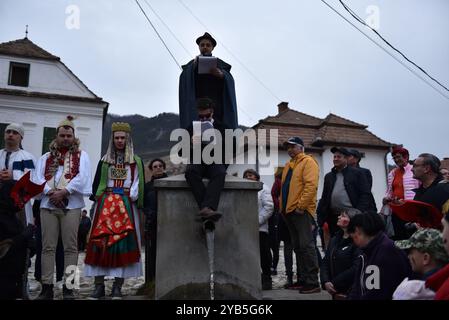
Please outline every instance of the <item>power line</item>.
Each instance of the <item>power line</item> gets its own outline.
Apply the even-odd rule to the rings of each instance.
[[[390,56],[416,76],[427,84],[445,98],[449,100],[449,96],[446,95],[442,92],[430,82],[414,70],[408,65],[407,65],[402,61],[371,38],[361,30],[344,16],[338,11],[330,5],[324,0],[320,0],[333,11],[336,13],[347,22],[357,30],[369,40],[372,42]]]
[[[193,56],[189,51],[183,44],[179,39],[172,31],[170,28],[164,21],[157,13],[154,9],[147,1],[148,0],[144,0],[144,1],[154,14],[163,24],[170,33],[176,40],[178,43],[190,57],[194,57]]]
[[[221,41],[220,43],[224,49],[228,51],[247,71],[248,72],[266,89],[277,99],[280,101],[282,101],[274,95],[260,80],[258,80],[256,76],[252,74],[250,70],[246,68],[242,62],[240,62],[238,58],[228,49],[226,47]],[[192,16],[201,26],[207,30],[209,30],[209,28],[194,14],[192,10],[188,7],[180,0],[177,1],[192,15]],[[253,119],[246,110],[245,110],[240,104],[236,107],[245,114],[249,120],[254,121],[254,117]]]
[[[179,68],[182,70],[182,68],[180,64],[174,56],[169,48],[157,30],[154,25],[148,17],[146,13],[141,6],[137,0],[135,0],[135,1],[146,18],[157,35]],[[149,3],[145,0],[144,0],[148,6],[164,25],[169,31],[172,35],[190,56],[191,56],[190,52],[188,51],[182,43],[165,23],[162,18],[158,15]],[[250,120],[254,120],[243,108],[239,107],[239,108]]]
[[[176,59],[159,33],[151,21],[148,17],[146,13],[141,6],[138,1],[139,0],[135,0],[136,4],[137,4],[151,26],[167,50],[174,61],[181,70],[183,69]]]
[[[220,41],[220,45],[242,66],[258,83],[278,101],[283,101],[273,93],[273,91],[264,84],[249,68],[247,68],[245,64],[231,52],[231,50],[226,47],[222,41]],[[178,0],[178,1],[193,17],[193,18],[207,30],[210,30],[193,12],[182,0]]]
[[[348,12],[358,21],[370,29],[379,37],[390,47],[397,52],[405,59],[410,63],[420,70],[431,79],[447,91],[449,92],[449,89],[441,83],[436,79],[430,75],[421,67],[411,60],[400,51],[391,44],[380,34],[363,20],[350,8],[341,0],[339,0],[339,1],[347,12]]]

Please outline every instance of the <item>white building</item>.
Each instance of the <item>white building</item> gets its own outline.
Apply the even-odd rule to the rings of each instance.
[[[386,158],[392,144],[381,139],[367,130],[367,126],[340,117],[331,113],[326,118],[322,119],[315,117],[290,109],[287,102],[283,102],[278,105],[278,114],[261,120],[252,129],[278,129],[278,143],[274,146],[268,144],[267,148],[278,147],[278,158],[269,164],[268,172],[273,173],[269,175],[261,175],[261,180],[271,188],[274,181],[274,173],[277,167],[283,167],[290,159],[282,144],[291,136],[298,136],[303,139],[305,146],[305,152],[314,156],[320,166],[320,174],[318,194],[318,200],[321,197],[325,174],[333,168],[333,155],[330,150],[334,146],[338,146],[357,149],[363,156],[360,166],[371,170],[373,178],[372,192],[379,210],[382,205],[382,199],[386,191],[388,170]],[[259,163],[251,165],[241,165],[233,164],[228,167],[228,173],[242,176],[245,169],[251,168],[261,172]]]
[[[92,164],[92,174],[95,174],[96,165],[101,156],[101,148],[103,121],[108,109],[108,103],[93,93],[59,58],[42,49],[27,38],[0,44],[0,132],[3,136],[4,129],[10,122],[22,123],[26,132],[23,142],[23,148],[32,153],[37,159],[48,150],[48,145],[55,138],[56,127],[68,114],[75,117],[75,135],[81,140],[81,148],[88,153]],[[2,137],[0,144],[1,149],[4,142]]]

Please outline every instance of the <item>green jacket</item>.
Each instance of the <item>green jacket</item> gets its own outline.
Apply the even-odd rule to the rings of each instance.
[[[105,192],[107,186],[108,176],[108,172],[110,164],[104,162],[100,160],[99,164],[98,164],[93,184],[92,191],[97,199]],[[139,178],[138,194],[137,207],[142,209],[144,206],[144,186],[145,180],[143,164],[141,158],[134,154],[134,159],[137,166]]]

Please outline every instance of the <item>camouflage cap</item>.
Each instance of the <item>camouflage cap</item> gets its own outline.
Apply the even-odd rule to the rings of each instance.
[[[401,249],[409,249],[414,248],[422,252],[429,253],[433,258],[442,262],[449,262],[449,257],[444,246],[441,232],[435,229],[420,229],[413,234],[408,240],[395,241],[396,246]]]

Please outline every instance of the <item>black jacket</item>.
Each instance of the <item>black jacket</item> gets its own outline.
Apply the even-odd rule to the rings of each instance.
[[[370,199],[370,193],[371,195],[369,184],[365,175],[362,171],[357,168],[348,166],[342,170],[344,178],[344,184],[350,200],[353,207],[363,212],[376,212],[376,207],[373,208]],[[331,206],[331,196],[336,180],[337,171],[334,167],[330,172],[325,175],[322,196],[319,202],[317,210],[318,222],[319,226],[322,226],[327,219]]]
[[[157,195],[156,191],[154,187],[154,183],[155,177],[151,177],[151,179],[149,182],[145,183],[144,192],[145,192],[144,199],[144,209],[143,209],[147,223],[156,223],[157,211]],[[166,173],[164,173],[163,176],[157,178],[157,179],[164,178],[168,177]]]
[[[421,184],[421,187],[413,190],[415,193],[414,201],[415,200],[423,202],[433,205],[441,211],[443,206],[449,199],[449,183],[439,183],[444,179],[439,175],[428,188],[424,188]]]
[[[14,183],[9,181],[1,184],[0,193],[0,241],[12,241],[12,244],[9,250],[3,258],[0,258],[0,275],[15,277],[24,273],[25,267],[26,248],[30,248],[34,251],[33,233],[31,232],[32,227],[25,228],[22,223],[18,218],[16,214],[19,210],[14,204],[9,194]],[[31,252],[30,257],[34,254]]]
[[[369,187],[370,191],[372,188],[372,183],[373,181],[371,171],[369,169],[358,166],[358,167],[355,168],[359,169],[364,174],[367,180]]]
[[[84,235],[85,234],[87,235],[91,227],[91,220],[89,217],[85,216],[83,216],[80,221],[79,227],[78,230],[78,234]]]
[[[371,191],[372,189],[373,180],[371,171],[369,169],[361,167],[355,167],[358,168],[364,174],[367,180],[369,186],[370,194],[370,208],[372,208],[372,212],[373,211],[377,212],[377,208],[375,200],[373,195]]]
[[[359,259],[360,251],[353,243],[352,238],[343,238],[343,232],[339,231],[335,236],[331,238],[320,268],[320,278],[323,289],[326,282],[331,282],[338,293],[347,294],[352,286]]]

